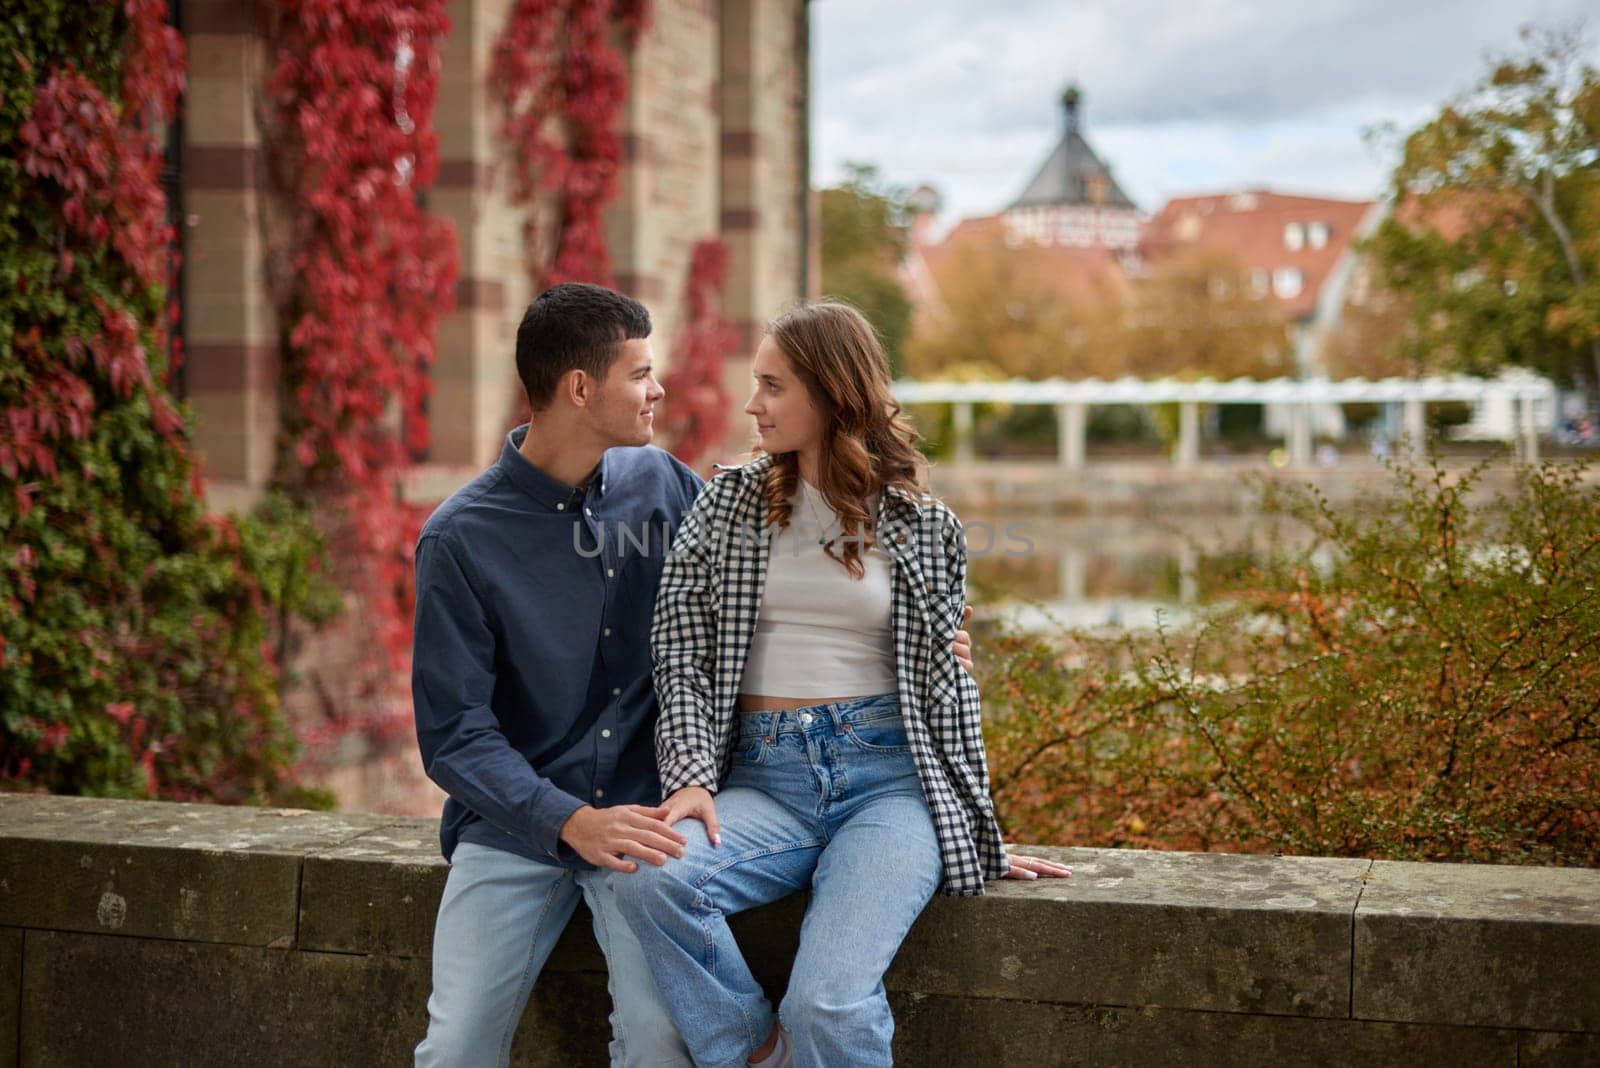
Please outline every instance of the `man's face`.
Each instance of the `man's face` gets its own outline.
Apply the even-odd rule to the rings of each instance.
[[[646,445],[653,437],[654,406],[666,394],[654,376],[652,348],[648,339],[633,339],[625,342],[603,381],[599,382],[593,401],[587,409],[593,428],[606,443],[606,447]]]

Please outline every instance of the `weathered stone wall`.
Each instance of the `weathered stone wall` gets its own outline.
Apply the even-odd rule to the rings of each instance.
[[[669,370],[684,310],[684,287],[695,242],[722,237],[729,246],[726,313],[741,326],[742,345],[727,362],[733,412],[744,403],[755,326],[805,292],[806,89],[808,70],[805,0],[659,0],[628,62],[632,89],[621,116],[624,158],[618,198],[604,214],[616,284],[651,308],[658,370]],[[195,438],[216,507],[249,507],[271,478],[278,418],[277,325],[268,289],[270,209],[257,117],[268,58],[261,13],[235,0],[192,0],[184,10],[191,76],[183,166],[189,264],[185,292],[189,397],[196,411]],[[434,123],[439,139],[439,169],[427,206],[454,224],[461,258],[454,311],[440,319],[429,414],[433,440],[427,461],[410,474],[406,495],[421,506],[442,500],[496,457],[517,400],[514,336],[532,287],[523,247],[524,209],[510,203],[508,169],[487,82],[493,47],[512,6],[511,0],[449,0],[450,34],[441,44],[441,76]],[[336,791],[343,806],[368,810],[418,810],[438,802],[408,740],[370,745],[356,738],[343,747],[316,746],[307,776]],[[367,638],[358,619],[344,618],[297,657],[285,707],[296,722],[314,723],[331,714],[369,715],[365,681],[347,670],[355,648]],[[749,418],[734,413],[730,447],[706,460],[727,460],[750,436]],[[536,232],[548,240],[552,204],[535,208]]]
[[[1076,868],[1070,881],[1003,884],[982,900],[936,899],[911,932],[887,979],[897,1018],[897,1064],[1332,1064],[1575,1065],[1600,1063],[1600,871],[1075,849],[1048,850]],[[0,1065],[285,1064],[404,1064],[424,1031],[432,924],[445,876],[431,820],[0,794]],[[512,1060],[525,1066],[604,1064],[606,977],[585,916],[578,916],[552,957],[519,1029]],[[804,902],[794,897],[738,918],[739,938],[769,990],[781,990]]]
[[[621,119],[624,154],[620,194],[606,212],[605,225],[617,286],[647,304],[656,323],[655,346],[663,371],[668,366],[683,311],[683,288],[694,243],[721,236],[730,247],[727,312],[749,340],[760,323],[806,292],[807,90],[809,71],[806,0],[659,0],[629,62],[632,89]],[[257,115],[267,59],[261,20],[237,0],[191,0],[184,13],[190,65],[183,167],[189,266],[185,291],[189,394],[196,411],[196,439],[217,503],[248,506],[271,476],[277,419],[277,329],[266,278],[266,192]],[[451,35],[442,43],[440,88],[435,110],[441,165],[427,205],[454,224],[461,252],[456,311],[441,320],[429,408],[433,440],[428,465],[416,475],[411,496],[422,502],[440,499],[495,456],[516,398],[513,338],[531,289],[522,238],[525,212],[507,199],[508,177],[486,80],[494,42],[512,5],[510,0],[450,0]],[[748,376],[748,345],[729,361],[737,411]],[[548,238],[549,204],[536,210],[537,231]],[[747,420],[736,416],[738,444],[748,438]]]
[[[259,22],[248,5],[231,0],[191,0],[183,6],[189,61],[181,164],[185,218],[181,222],[186,251],[182,300],[185,318],[185,384],[197,421],[196,444],[203,464],[219,488],[222,505],[245,503],[239,488],[262,485],[271,474],[278,417],[277,320],[267,288],[262,215],[266,209],[267,184],[256,108],[267,60]]]
[[[816,281],[806,254],[812,221],[809,217],[807,125],[810,47],[806,3],[793,0],[723,0],[721,7],[721,74],[719,101],[721,125],[720,210],[722,234],[729,253],[729,275],[723,308],[742,339],[735,355],[726,362],[723,374],[733,413],[723,453],[730,458],[740,455],[753,443],[753,425],[741,409],[751,390],[750,367],[763,324],[796,300],[810,295]]]
[[[659,368],[669,367],[684,308],[684,289],[694,243],[719,237],[717,168],[719,153],[716,101],[719,28],[715,5],[701,0],[658,0],[652,5],[650,25],[633,52],[630,66],[632,83],[625,116],[624,150],[626,159],[621,194],[605,218],[608,240],[619,265],[618,285],[650,307],[655,330],[652,340]]]

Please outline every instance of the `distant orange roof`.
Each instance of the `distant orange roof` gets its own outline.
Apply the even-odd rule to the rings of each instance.
[[[1150,265],[1193,251],[1222,252],[1234,257],[1247,272],[1264,281],[1264,288],[1295,318],[1309,317],[1315,309],[1319,293],[1341,256],[1352,246],[1360,225],[1375,202],[1292,195],[1262,189],[1174,198],[1146,223],[1141,235],[1140,255]]]

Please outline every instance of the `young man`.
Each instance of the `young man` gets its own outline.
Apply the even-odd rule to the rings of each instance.
[[[662,822],[652,737],[656,712],[647,637],[665,547],[663,526],[675,527],[701,488],[698,477],[666,452],[650,447],[654,405],[664,394],[653,373],[649,313],[633,299],[593,285],[559,285],[532,302],[517,332],[517,368],[534,413],[530,425],[512,430],[497,462],[439,506],[418,539],[413,686],[419,745],[428,776],[447,792],[440,842],[451,867],[436,923],[428,1034],[415,1053],[419,1065],[503,1064],[532,986],[581,895],[588,903],[610,976],[613,1065],[689,1065],[632,934],[618,915],[604,876],[681,853],[683,837]]]
[[[643,305],[598,285],[563,284],[545,291],[528,308],[517,333],[517,368],[534,414],[529,425],[512,430],[497,462],[439,506],[418,541],[413,688],[419,747],[428,775],[447,793],[440,844],[451,867],[436,923],[428,1034],[416,1050],[417,1065],[506,1064],[513,1035],[537,976],[581,896],[587,901],[610,977],[613,1065],[689,1065],[689,1058],[668,1018],[634,936],[618,912],[608,873],[682,856],[685,838],[664,822],[653,742],[656,713],[649,645],[651,618],[668,539],[702,487],[699,477],[667,453],[651,446],[654,405],[665,395],[653,373],[649,315]],[[959,632],[956,655],[970,665],[966,633]]]

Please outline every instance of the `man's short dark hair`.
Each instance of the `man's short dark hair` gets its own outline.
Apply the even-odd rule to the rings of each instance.
[[[562,283],[545,290],[527,307],[517,333],[516,360],[518,373],[533,411],[541,411],[553,400],[560,379],[573,369],[580,369],[596,379],[603,379],[618,356],[624,341],[649,337],[652,328],[649,313],[640,302],[608,288],[586,283]]]

